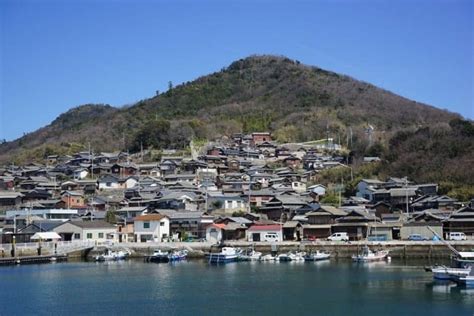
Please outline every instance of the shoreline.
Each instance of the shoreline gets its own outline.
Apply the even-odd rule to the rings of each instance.
[[[446,245],[439,241],[405,241],[371,242],[359,241],[346,243],[346,242],[315,241],[309,242],[305,241],[301,242],[280,242],[276,243],[260,242],[228,241],[220,245],[204,242],[191,242],[141,243],[125,243],[115,244],[110,247],[100,246],[94,248],[86,254],[86,258],[91,258],[103,252],[106,248],[115,249],[129,249],[132,253],[130,258],[142,258],[151,255],[155,249],[160,249],[164,251],[180,249],[184,249],[188,250],[190,258],[203,258],[208,252],[218,252],[220,247],[253,248],[257,251],[267,254],[275,251],[280,253],[292,251],[304,251],[309,252],[318,250],[322,250],[331,253],[331,258],[351,258],[351,256],[359,252],[361,247],[367,245],[373,250],[388,250],[390,256],[394,258],[413,259],[448,259],[452,257],[453,253]],[[474,241],[458,241],[449,243],[459,251],[474,251]]]

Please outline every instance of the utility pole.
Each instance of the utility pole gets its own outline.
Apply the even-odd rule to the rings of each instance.
[[[408,196],[408,179],[409,178],[405,177],[405,181],[406,197],[406,209],[407,221],[408,219],[409,213]]]
[[[93,160],[92,155],[90,142],[88,143],[89,147],[89,158],[91,166],[91,177],[93,180],[94,176],[94,171]]]

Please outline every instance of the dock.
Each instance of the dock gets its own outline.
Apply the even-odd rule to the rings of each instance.
[[[37,264],[43,263],[60,262],[67,261],[67,256],[65,255],[44,255],[40,256],[26,256],[18,257],[0,258],[0,266],[9,265]]]

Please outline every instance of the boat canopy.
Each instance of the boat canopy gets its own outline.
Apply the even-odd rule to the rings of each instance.
[[[464,258],[474,258],[474,252],[459,252],[459,257]]]

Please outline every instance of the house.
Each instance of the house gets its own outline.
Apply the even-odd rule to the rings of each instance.
[[[22,202],[22,198],[25,196],[21,193],[12,191],[0,191],[0,208],[17,208]]]
[[[474,236],[474,208],[471,206],[466,206],[452,213],[448,218],[444,220],[443,225],[443,229],[445,236],[448,236],[450,232],[462,232],[466,234],[466,236]]]
[[[331,226],[337,222],[337,218],[338,219],[348,214],[344,211],[336,207],[324,205],[319,208],[313,211],[306,213],[307,223],[303,225],[303,237],[307,239],[318,239],[322,238],[324,239],[331,235]]]
[[[107,175],[103,176],[97,180],[99,190],[103,190],[118,189],[120,188],[119,178],[115,176],[111,175]]]
[[[299,158],[294,156],[290,156],[283,159],[283,161],[284,165],[293,169],[299,169],[302,163],[302,159]]]
[[[420,211],[427,209],[447,209],[454,210],[455,205],[458,201],[445,195],[440,196],[436,195],[426,195],[413,200],[410,206],[411,210],[415,212]]]
[[[254,225],[249,228],[246,233],[246,239],[251,242],[267,241],[269,239],[268,236],[277,236],[277,240],[274,241],[282,241],[283,239],[282,225],[278,224],[272,225]]]
[[[85,205],[84,197],[82,193],[81,192],[73,191],[64,191],[61,195],[61,199],[65,204],[68,208],[83,208]]]
[[[379,189],[384,188],[385,182],[375,179],[362,179],[357,185],[357,191],[356,195],[357,197],[361,197],[371,201],[373,200],[372,196],[373,192]]]
[[[344,216],[337,219],[335,224],[331,226],[332,233],[342,232],[346,232],[348,235],[350,240],[359,240],[364,239],[368,236],[369,228],[370,223],[376,222],[376,217],[366,212],[361,211],[357,210],[352,210]]]
[[[206,228],[206,241],[210,242],[217,243],[221,242],[223,239],[223,228],[227,225],[223,223],[219,224],[213,223]]]
[[[213,222],[214,217],[209,215],[205,212],[193,211],[186,211],[164,210],[156,210],[159,214],[166,215],[170,220],[170,234],[173,236],[177,235],[179,239],[186,237],[197,239],[205,238],[206,232],[206,227]]]
[[[208,195],[208,206],[215,211],[222,211],[227,214],[231,214],[237,212],[245,212],[248,206],[247,199],[239,194],[223,194],[219,193],[209,192]]]
[[[255,132],[251,134],[252,140],[251,140],[254,145],[257,145],[266,142],[271,142],[272,140],[271,133],[269,132]]]
[[[294,240],[301,241],[303,234],[303,225],[298,221],[294,220],[290,220],[290,221],[285,222],[282,227],[283,233],[283,240]]]
[[[52,229],[61,236],[62,241],[81,240],[85,241],[90,240],[97,242],[113,241],[117,228],[113,225],[104,221],[84,221],[77,220],[73,221],[68,221]]]
[[[309,187],[308,186],[308,190],[309,192],[317,194],[319,196],[324,196],[326,193],[327,188],[324,185],[320,184],[316,184]]]
[[[134,226],[135,242],[146,242],[150,241],[161,242],[170,237],[170,220],[167,215],[157,214],[148,214],[139,216],[134,219]]]
[[[413,213],[411,218],[400,228],[400,238],[405,241],[410,235],[414,234],[418,234],[424,237],[429,238],[434,238],[433,229],[438,236],[443,236],[443,223],[449,215],[439,210],[431,209],[433,210],[426,210],[419,212]]]

